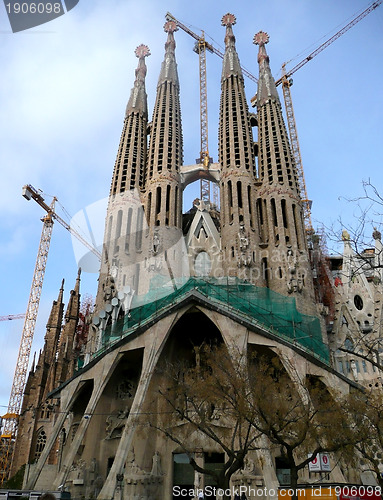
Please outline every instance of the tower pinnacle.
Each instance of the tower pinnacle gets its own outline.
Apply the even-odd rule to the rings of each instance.
[[[145,80],[147,69],[145,62],[145,57],[150,56],[150,51],[148,45],[140,44],[135,50],[135,54],[139,61],[135,74],[136,78],[134,84],[128,103],[126,110],[126,116],[130,114],[135,111],[147,116],[147,103],[145,87]]]
[[[164,30],[168,35],[167,40],[165,44],[165,57],[161,67],[161,70],[159,78],[158,85],[160,85],[165,81],[171,81],[178,86],[178,78],[177,67],[175,57],[175,49],[176,45],[174,37],[174,33],[179,29],[174,21],[167,21],[164,25]]]
[[[225,42],[225,52],[223,61],[222,76],[222,80],[229,77],[231,75],[236,75],[243,79],[242,73],[238,56],[235,46],[235,37],[232,28],[233,25],[236,24],[236,18],[232,13],[227,13],[222,17],[221,24],[226,27]]]
[[[262,105],[267,99],[273,99],[279,102],[279,98],[274,79],[272,76],[269,64],[269,57],[264,46],[269,42],[269,36],[266,32],[260,31],[253,37],[253,42],[255,45],[259,45],[258,59],[259,67],[259,72],[258,91],[257,95],[258,105]]]

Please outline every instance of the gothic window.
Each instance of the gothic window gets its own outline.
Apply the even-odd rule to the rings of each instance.
[[[252,207],[252,203],[251,186],[249,185],[247,186],[248,202],[250,218],[250,227],[253,228],[254,228],[253,212]]]
[[[40,457],[42,452],[45,447],[47,439],[46,433],[45,432],[43,428],[38,431],[37,439],[36,440],[35,455],[34,457],[36,462]]]
[[[233,222],[233,203],[232,188],[232,184],[230,180],[229,179],[227,186],[228,184],[228,196],[229,214],[230,214],[229,221],[230,223]]]
[[[239,181],[237,181],[237,198],[238,206],[241,210],[243,208],[242,197],[242,189],[241,182]]]
[[[262,274],[264,282],[266,287],[269,287],[269,271],[267,258],[263,258],[262,261]]]
[[[121,235],[122,217],[122,210],[119,210],[117,216],[116,229],[114,247],[114,253],[118,253],[119,249],[118,240],[119,239]]]
[[[140,252],[142,244],[143,220],[143,207],[139,206],[141,207],[138,207],[137,216],[136,238],[136,250]]]
[[[156,215],[155,213],[156,219],[156,225],[159,225],[159,221],[158,217],[161,211],[161,188],[159,185],[156,190]]]
[[[133,209],[130,207],[128,211],[127,220],[126,232],[125,241],[125,253],[129,254],[129,249],[131,230],[131,226]]]
[[[165,225],[169,226],[169,215],[170,201],[170,197],[171,189],[170,185],[167,185],[166,193],[166,197],[165,204],[166,205],[165,212]]]
[[[345,344],[345,349],[348,351],[354,351],[354,345],[351,339],[347,338],[346,338],[345,342],[344,346]]]

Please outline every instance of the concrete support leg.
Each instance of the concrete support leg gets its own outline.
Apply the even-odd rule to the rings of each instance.
[[[161,353],[164,343],[173,323],[175,323],[177,316],[173,315],[159,322],[151,331],[146,333],[147,337],[144,353],[143,366],[141,375],[130,413],[125,425],[116,454],[113,464],[97,500],[113,500],[116,487],[116,477],[123,472],[125,462],[131,447],[134,435],[137,425],[137,416],[140,412],[145,399],[154,369]]]
[[[103,370],[99,377],[97,377],[98,384],[94,388],[91,397],[84,413],[84,415],[88,415],[90,418],[83,418],[78,428],[70,448],[62,463],[62,466],[60,471],[53,486],[57,488],[59,485],[64,484],[78,450],[79,446],[80,446],[90,422],[93,414],[105,387],[109,380],[118,362],[118,357],[114,356],[109,359],[105,358],[103,361]]]

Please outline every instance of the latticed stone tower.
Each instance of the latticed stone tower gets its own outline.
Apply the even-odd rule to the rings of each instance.
[[[155,226],[180,228],[182,224],[182,194],[180,188],[180,169],[183,159],[183,147],[179,93],[179,84],[175,54],[175,47],[174,32],[178,29],[175,22],[170,21],[165,24],[164,29],[168,36],[165,46],[165,56],[162,65],[157,87],[157,91],[151,127],[146,178],[146,216],[149,227]]]
[[[99,310],[103,304],[106,296],[112,296],[116,287],[121,288],[128,286],[137,287],[139,282],[139,268],[135,265],[138,259],[137,254],[142,249],[142,233],[144,226],[144,212],[141,201],[144,186],[147,154],[147,127],[148,123],[147,98],[145,87],[145,78],[147,70],[144,58],[150,55],[149,47],[141,45],[136,48],[135,53],[139,60],[135,73],[136,77],[126,109],[124,123],[112,179],[106,219],[102,259],[99,284],[96,305]]]
[[[259,45],[258,61],[259,65],[259,76],[257,96],[259,159],[259,188],[257,194],[256,206],[260,244],[256,265],[260,270],[262,278],[262,285],[284,294],[290,293],[295,294],[298,302],[307,310],[315,311],[313,283],[303,219],[302,204],[295,165],[291,152],[287,133],[282,114],[281,104],[270,68],[265,46],[269,39],[268,34],[261,31],[254,36],[254,43]]]
[[[255,165],[253,139],[248,108],[244,88],[244,81],[237,52],[235,46],[235,38],[232,28],[236,21],[234,15],[226,14],[222,19],[222,25],[226,27],[225,46],[221,83],[220,115],[219,130],[219,160],[221,168],[220,193],[221,209],[221,231],[224,275],[253,279],[254,263],[254,253],[256,240],[255,225]]]

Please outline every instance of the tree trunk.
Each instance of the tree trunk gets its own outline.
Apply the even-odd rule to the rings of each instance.
[[[293,491],[293,493],[291,499],[294,500],[298,500],[297,490],[298,480],[298,469],[294,466],[296,465],[292,466],[290,470],[291,472],[291,488]]]
[[[230,483],[231,475],[229,476],[223,475],[225,476],[221,476],[217,482],[218,486],[217,485],[217,489],[222,489],[225,493],[223,497],[221,498],[224,500],[231,500],[231,495],[226,495],[227,492],[230,491]]]

